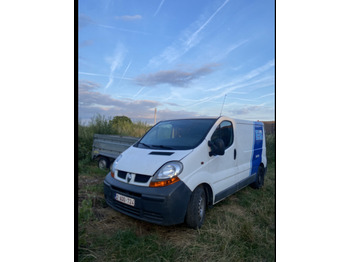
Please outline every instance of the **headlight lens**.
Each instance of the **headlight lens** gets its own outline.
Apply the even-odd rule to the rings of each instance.
[[[150,187],[156,187],[169,185],[174,183],[180,180],[178,177],[181,173],[183,169],[183,166],[181,162],[173,161],[167,163],[160,168],[156,173],[152,179],[151,184],[150,182]]]
[[[119,162],[122,157],[122,155],[119,155],[115,160],[112,165],[111,168],[111,176],[114,177],[115,172],[116,174],[117,168],[116,168],[117,166],[118,160]]]

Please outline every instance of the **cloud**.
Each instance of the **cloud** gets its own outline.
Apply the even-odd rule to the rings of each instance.
[[[141,75],[135,78],[136,83],[141,86],[154,86],[162,84],[168,84],[172,86],[179,87],[185,87],[192,82],[191,81],[200,77],[211,73],[214,71],[214,67],[219,66],[216,64],[208,64],[197,69],[191,72],[187,72],[179,70],[169,70],[159,71],[153,74]]]
[[[263,105],[241,105],[234,109],[228,110],[227,111],[235,117],[237,118],[241,118],[249,120],[260,120],[265,121],[274,119],[274,107],[270,106],[268,106],[261,104]]]
[[[208,117],[208,116],[185,110],[173,111],[162,107],[169,105],[176,105],[171,103],[167,103],[163,104],[157,101],[145,100],[139,100],[123,99],[125,100],[116,99],[109,95],[98,92],[99,84],[91,81],[81,80],[78,87],[78,108],[79,120],[83,122],[89,122],[93,116],[99,114],[108,118],[111,117],[123,115],[127,116],[134,121],[140,121],[147,122],[150,124],[154,124],[154,109],[157,108],[157,121],[171,119],[198,117]]]
[[[97,23],[93,23],[94,25],[104,28],[113,29],[117,29],[113,26],[107,25]]]
[[[82,80],[80,81],[79,82],[79,91],[82,90],[91,90],[100,88],[100,85],[94,82],[86,80]]]
[[[261,110],[262,108],[262,106],[258,105],[251,105],[249,106],[245,106],[234,110],[230,110],[230,112],[236,115],[246,115],[252,112],[257,112]]]
[[[89,24],[93,23],[93,20],[88,16],[84,14],[80,14],[79,16],[78,23],[78,28],[79,30],[84,27],[85,27]]]
[[[85,40],[84,42],[83,40],[80,44],[79,42],[79,48],[81,48],[89,46],[93,44],[95,42],[92,40]]]
[[[142,19],[142,16],[140,15],[125,15],[123,16],[115,16],[116,21],[117,20],[128,21],[134,21]]]
[[[161,106],[161,103],[155,101],[145,100],[124,100],[116,99],[111,96],[107,94],[103,94],[97,91],[100,85],[91,81],[83,80],[79,81],[78,94],[79,118],[86,121],[90,119],[93,115],[100,114],[106,116],[126,115],[133,119],[153,119],[154,115],[154,108]]]
[[[173,119],[195,118],[208,117],[207,115],[202,115],[195,112],[187,111],[184,110],[174,111],[166,109],[163,110],[158,110],[157,113],[157,122],[159,121]]]

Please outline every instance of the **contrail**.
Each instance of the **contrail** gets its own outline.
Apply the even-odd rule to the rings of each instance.
[[[121,80],[125,78],[124,77],[126,74],[131,64],[131,60],[124,71],[124,72],[122,76],[118,82],[117,87],[119,85]]]
[[[109,81],[106,86],[105,89],[107,89],[113,82],[114,77],[113,76],[115,70],[121,66],[124,58],[123,50],[124,50],[123,46],[119,46],[118,51],[115,56],[110,68],[111,71],[110,72]]]
[[[107,78],[111,77],[108,75],[100,74],[85,72],[78,72],[78,74],[93,76],[105,77],[109,77]],[[111,78],[116,79],[130,80],[134,80],[135,79],[129,78],[127,78],[118,76],[114,76]]]
[[[201,32],[212,19],[229,1],[230,0],[226,0],[210,17],[197,31],[193,33],[189,40],[186,42],[187,46],[190,46],[194,39],[195,39],[199,32]]]
[[[144,88],[145,90],[145,87],[143,87],[132,97],[135,98],[143,91]]]
[[[154,15],[152,16],[156,16],[160,10],[165,0],[162,0],[157,9]]]
[[[129,68],[131,64],[131,61],[130,61],[124,72],[122,76],[123,79],[125,75]]]

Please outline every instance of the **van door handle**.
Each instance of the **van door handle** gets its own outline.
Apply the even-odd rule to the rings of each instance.
[[[237,155],[236,149],[234,149],[234,161],[236,159],[236,155]]]

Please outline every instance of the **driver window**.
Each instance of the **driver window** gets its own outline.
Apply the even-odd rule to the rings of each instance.
[[[233,141],[233,127],[231,122],[229,121],[223,121],[217,128],[213,134],[211,138],[212,142],[213,141],[216,139],[220,138],[224,141],[225,149],[226,149],[232,145]]]

